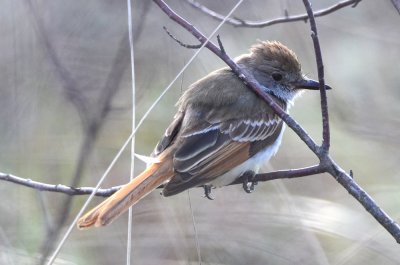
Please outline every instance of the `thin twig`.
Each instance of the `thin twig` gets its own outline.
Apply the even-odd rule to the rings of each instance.
[[[236,27],[241,27],[260,28],[270,26],[275,24],[291,22],[302,21],[306,22],[308,19],[308,14],[305,14],[289,16],[287,14],[283,17],[265,21],[253,21],[245,20],[238,18],[228,18],[227,23]],[[327,8],[316,11],[314,14],[315,17],[319,17],[327,15],[347,6],[355,7],[362,0],[345,0],[338,3]],[[224,16],[208,8],[193,0],[186,0],[191,6],[197,9],[211,17],[217,20],[221,20]]]
[[[19,177],[13,175],[0,172],[0,180],[10,182],[41,191],[57,192],[69,195],[86,195],[91,194],[94,188],[92,187],[80,187],[76,188],[68,186],[61,184],[50,184],[42,182],[34,181],[33,180]],[[123,186],[116,186],[109,188],[103,189],[99,189],[95,194],[96,196],[105,197],[110,196]]]
[[[222,53],[225,54],[225,52],[226,54],[225,49],[220,38],[220,35],[217,35],[217,39],[219,47]]]
[[[312,10],[311,5],[309,1],[303,0],[303,2],[306,8],[308,16],[310,21],[311,35],[313,42],[318,73],[318,77],[320,89],[321,112],[322,116],[323,137],[322,148],[324,152],[328,153],[330,145],[330,139],[329,118],[328,107],[326,90],[324,76],[324,67],[322,58],[322,54],[320,46],[316,24],[313,11]]]
[[[196,45],[186,44],[181,41],[177,38],[171,33],[168,30],[164,25],[163,28],[168,35],[180,45],[183,47],[190,49],[199,49],[202,45],[201,43]]]

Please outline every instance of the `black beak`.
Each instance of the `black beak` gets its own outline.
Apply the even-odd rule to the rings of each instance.
[[[316,81],[311,79],[303,79],[294,86],[298,89],[316,90],[319,90],[319,82]],[[326,90],[328,90],[332,89],[329,85],[325,85]]]

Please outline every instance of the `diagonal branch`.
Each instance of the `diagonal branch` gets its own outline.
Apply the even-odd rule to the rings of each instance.
[[[253,21],[245,20],[238,18],[230,18],[225,22],[236,27],[262,28],[276,24],[292,22],[302,21],[306,22],[309,18],[308,14],[302,14],[300,15],[287,16],[265,21]],[[319,17],[327,15],[345,7],[350,6],[355,7],[362,0],[345,0],[338,3],[327,8],[316,11],[314,14],[315,17]],[[199,3],[194,0],[186,0],[191,6],[195,8],[216,20],[221,21],[224,17],[224,16],[214,11]],[[398,0],[391,0],[396,1]]]
[[[248,73],[239,67],[227,54],[222,52],[215,44],[209,42],[204,45],[225,62],[232,70],[246,85],[266,102],[276,113],[306,144],[316,155],[320,159],[322,167],[326,169],[368,212],[393,236],[398,243],[400,243],[400,226],[377,205],[374,201],[352,178],[352,177],[336,164],[329,155],[326,148],[326,145],[321,147],[317,145],[299,124],[291,118],[288,114],[275,104],[271,98],[267,94],[263,92],[259,83]],[[170,18],[188,31],[202,43],[206,42],[205,36],[193,26],[175,12],[162,0],[153,0]],[[319,79],[323,79],[323,75],[322,59],[317,59],[317,66],[319,70]],[[309,0],[303,0],[308,14],[313,14]],[[315,20],[310,19],[311,27],[316,31],[316,27]],[[318,39],[318,35],[314,34],[314,44]],[[316,57],[320,56],[317,51]],[[325,116],[326,122],[328,121],[327,116]],[[321,107],[326,109],[327,105]],[[327,115],[327,109],[326,112],[322,115]],[[321,88],[321,92],[325,91]],[[329,131],[329,127],[325,128]],[[322,94],[321,98],[325,97]]]
[[[121,80],[129,61],[129,57],[126,57],[126,52],[128,40],[127,31],[121,38],[115,57],[112,63],[111,69],[103,86],[100,90],[97,102],[92,107],[93,111],[90,111],[90,117],[88,114],[88,107],[86,110],[83,122],[84,134],[83,141],[80,147],[74,174],[70,184],[73,187],[78,186],[83,177],[84,170],[92,152],[96,141],[105,123],[106,118],[112,109],[112,101],[120,87]],[[73,201],[73,197],[67,197],[61,204],[55,227],[49,231],[41,247],[41,263],[44,263],[59,235],[63,226],[68,219]],[[135,29],[136,38],[137,40],[143,31],[143,25],[151,4],[146,2],[142,11],[143,15]],[[40,16],[36,13],[35,20],[41,29],[40,33],[45,41],[45,46],[50,52],[54,50],[44,31],[44,26]],[[50,56],[52,62],[57,69],[62,66],[58,61],[56,56]],[[70,83],[65,81],[65,75],[61,75],[60,78],[65,83],[71,85]],[[80,91],[75,82],[73,88]],[[30,7],[34,10],[34,5],[29,1]],[[68,74],[65,70],[61,72]],[[66,81],[73,80],[72,77]],[[54,52],[49,54],[55,54]],[[68,77],[71,75],[66,75]]]
[[[391,0],[393,5],[400,15],[400,0]]]
[[[130,59],[126,55],[127,33],[121,38],[119,47],[116,54],[108,77],[104,85],[101,89],[95,113],[87,123],[83,140],[78,154],[77,163],[70,186],[75,187],[81,182],[86,165],[94,149],[93,149],[99,135],[105,123],[107,115],[110,113],[112,100],[120,87],[120,84],[124,70]],[[56,221],[56,226],[53,230],[49,231],[47,236],[43,243],[41,252],[42,254],[41,261],[43,264],[53,247],[54,242],[56,242],[62,227],[68,219],[73,201],[73,197],[67,197],[61,204],[59,212]]]
[[[84,128],[89,120],[88,100],[83,94],[79,86],[77,81],[73,78],[71,74],[66,67],[62,64],[60,59],[55,50],[46,32],[45,26],[43,21],[34,3],[30,0],[26,0],[26,3],[33,17],[33,24],[35,28],[40,41],[43,45],[45,54],[46,54],[52,66],[54,73],[57,77],[61,84],[61,87],[67,98],[75,107],[81,120],[83,126]]]
[[[223,52],[212,42],[207,42],[206,47],[224,61],[241,80],[252,90],[265,101],[286,124],[298,135],[313,152],[317,154],[322,151],[314,141],[301,126],[278,105],[275,102],[268,94],[263,91],[262,87],[252,75],[241,68],[227,54]],[[162,0],[153,0],[170,18],[183,27],[199,40],[202,44],[206,42],[207,38],[191,24],[176,13]]]

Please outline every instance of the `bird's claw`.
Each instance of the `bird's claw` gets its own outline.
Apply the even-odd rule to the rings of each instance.
[[[243,173],[241,177],[243,178],[243,188],[246,193],[251,193],[255,190],[255,186],[259,183],[256,181],[254,181],[255,174],[256,175],[254,171],[247,171]],[[250,182],[250,186],[249,184]]]
[[[205,185],[203,186],[204,190],[204,197],[209,199],[210,200],[214,200],[214,198],[211,194],[211,190],[212,186],[210,185]]]

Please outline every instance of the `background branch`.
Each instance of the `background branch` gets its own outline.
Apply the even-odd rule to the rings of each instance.
[[[395,8],[399,13],[400,15],[400,0],[391,0],[393,5]]]
[[[73,187],[77,186],[81,183],[83,176],[83,172],[92,153],[93,149],[101,130],[105,124],[106,118],[111,109],[111,102],[120,87],[119,84],[125,69],[129,62],[129,57],[125,56],[127,49],[127,34],[124,34],[124,36],[120,41],[120,46],[115,57],[114,62],[105,85],[100,91],[100,95],[98,100],[94,107],[94,114],[90,116],[85,127],[83,141],[80,147],[72,180],[70,182],[70,186]],[[42,262],[43,264],[50,253],[61,231],[60,228],[64,226],[68,219],[72,204],[73,197],[67,196],[60,207],[58,216],[56,220],[54,229],[50,230],[42,246]]]
[[[270,20],[264,21],[253,21],[245,20],[238,18],[230,18],[225,22],[236,27],[241,27],[260,28],[270,26],[275,24],[302,21],[306,22],[309,18],[308,14],[302,14],[300,15],[287,16]],[[313,13],[315,17],[321,17],[339,10],[347,6],[355,7],[362,0],[345,0],[347,1],[342,1],[325,9],[319,10]],[[224,16],[216,12],[193,0],[186,0],[190,5],[200,11],[216,20],[221,21],[224,17]],[[394,1],[400,1],[398,0],[391,0]]]
[[[54,47],[46,31],[44,22],[42,17],[31,0],[27,0],[28,7],[32,11],[33,21],[36,27],[39,38],[44,45],[45,52],[48,56],[50,63],[62,85],[62,89],[67,97],[74,105],[81,119],[83,132],[83,140],[80,146],[72,179],[69,185],[71,187],[77,187],[81,182],[83,177],[83,173],[90,158],[95,144],[100,133],[112,108],[111,103],[120,87],[120,83],[126,68],[130,61],[126,55],[129,51],[127,31],[123,34],[119,42],[119,46],[116,53],[106,80],[103,86],[99,90],[97,100],[91,105],[83,93],[85,90],[80,83],[75,80],[72,75],[62,63],[56,52]],[[72,205],[73,197],[69,196],[61,203],[55,222],[55,226],[48,229],[46,238],[43,241],[40,252],[42,252],[41,263],[45,263],[46,258],[52,250],[54,244],[57,240],[62,228],[68,220]],[[145,19],[143,18],[135,28],[136,40],[141,33]],[[150,4],[148,3],[144,5],[143,15],[147,15]],[[72,188],[66,189],[67,186],[55,186],[59,189],[70,192]]]

